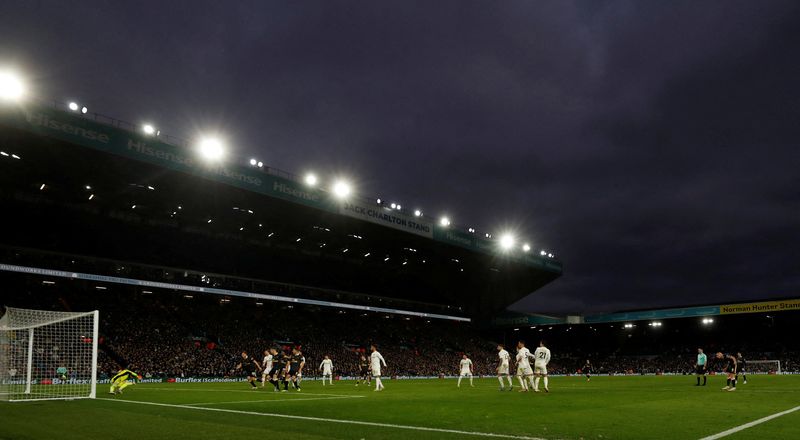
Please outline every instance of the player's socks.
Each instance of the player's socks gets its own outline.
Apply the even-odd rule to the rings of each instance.
[[[705,376],[703,376],[703,386],[705,386],[707,382],[707,377]]]
[[[469,378],[470,382],[470,386],[473,387],[474,387],[473,381],[473,377],[471,375]]]
[[[697,376],[696,381],[696,386],[699,386],[700,384],[700,378],[701,377]]]
[[[501,391],[504,390],[504,383],[502,377],[498,376],[498,378],[497,378],[500,384],[500,389]]]
[[[459,376],[458,379],[457,383],[457,387],[460,388],[461,380],[462,380],[462,376]]]
[[[527,391],[527,386],[523,377],[522,376],[518,376],[519,382],[520,382],[521,390],[519,391]]]
[[[506,376],[509,386],[510,389],[513,389],[513,381],[511,377],[510,376]]]
[[[533,387],[535,392],[538,392],[538,388],[540,380],[540,378],[539,377],[535,377]]]

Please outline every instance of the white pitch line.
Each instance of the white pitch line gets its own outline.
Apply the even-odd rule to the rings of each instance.
[[[193,403],[185,404],[183,405],[190,406],[215,405],[250,403],[277,402],[287,402],[304,401],[325,400],[348,399],[362,398],[366,396],[340,396],[338,397],[320,397],[302,398],[280,399],[249,400],[220,402],[221,401],[211,402]]]
[[[280,414],[263,413],[250,411],[243,411],[228,409],[203,407],[128,400],[122,400],[103,398],[99,398],[95,400],[103,400],[135,404],[177,408],[206,411],[278,418],[323,422],[357,425],[418,431],[422,431],[475,436],[482,437],[503,438],[521,440],[547,440],[542,438],[516,435],[470,431],[465,431],[450,429],[425,427],[362,421],[352,420],[347,420]]]
[[[736,433],[771,420],[791,413],[800,410],[800,406],[798,406],[788,410],[773,414],[733,428],[710,436],[704,437],[699,440],[716,440]]]
[[[225,389],[187,389],[167,388],[141,387],[142,391],[156,390],[161,391],[184,392],[214,392],[237,393],[244,393],[253,395],[253,390],[243,390],[239,389],[235,390]],[[283,395],[301,396],[305,395],[310,396],[324,396],[347,397],[352,397],[352,395],[347,395],[327,393],[310,393],[303,391],[301,392],[291,392]],[[270,394],[273,392],[266,389],[263,392]]]

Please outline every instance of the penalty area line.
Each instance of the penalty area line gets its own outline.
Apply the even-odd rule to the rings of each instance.
[[[203,407],[140,401],[111,399],[107,398],[99,398],[95,400],[101,400],[133,404],[156,406],[225,413],[288,419],[345,424],[366,426],[442,433],[483,437],[502,438],[522,440],[546,440],[542,438],[507,434],[457,430],[453,429],[437,428],[362,421],[325,418],[282,414],[264,413],[252,411],[246,411],[218,408]]]
[[[700,440],[716,440],[736,433],[771,420],[791,413],[800,410],[800,406],[798,406],[788,410],[773,414],[730,429],[713,435],[701,438]]]

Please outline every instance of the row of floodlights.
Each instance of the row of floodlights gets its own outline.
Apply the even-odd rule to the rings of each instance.
[[[712,318],[703,318],[700,322],[704,325],[710,325],[714,323],[714,319]],[[648,326],[653,327],[660,327],[663,325],[662,322],[658,321],[653,321],[649,323],[648,322]],[[631,323],[624,323],[623,328],[627,329],[631,329],[635,327],[635,324]]]
[[[2,71],[0,75],[0,99],[10,101],[18,101],[26,94],[25,86],[19,77],[12,72]],[[217,161],[223,159],[226,154],[226,150],[222,141],[215,137],[206,137],[199,140],[196,147],[200,155],[208,161]],[[334,195],[340,199],[345,199],[353,193],[352,186],[345,180],[339,179],[333,182],[331,189]],[[516,245],[516,237],[510,233],[505,233],[500,236],[499,243],[502,250],[511,251]],[[141,126],[142,133],[149,136],[159,136],[161,131],[151,124],[146,123]],[[83,114],[88,114],[88,108],[74,101],[67,104],[69,110]],[[306,185],[313,187],[320,182],[315,174],[307,173],[303,180]],[[395,202],[386,205],[383,199],[377,199],[377,204],[393,210],[402,211],[402,205]],[[448,227],[452,224],[448,216],[441,216],[438,223],[443,227]],[[251,166],[263,168],[264,162],[252,157],[249,162]],[[527,242],[519,246],[523,252],[527,253],[531,251],[531,247]],[[553,254],[541,249],[540,256],[554,258]],[[415,217],[423,217],[423,212],[419,209],[415,209],[413,213]],[[476,233],[475,228],[468,228],[469,233]],[[493,236],[486,232],[485,237],[490,240]]]

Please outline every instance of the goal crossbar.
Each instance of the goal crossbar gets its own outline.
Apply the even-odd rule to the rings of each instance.
[[[0,400],[12,401],[57,400],[96,398],[99,327],[99,312],[67,312],[24,309],[8,307],[0,320]]]

